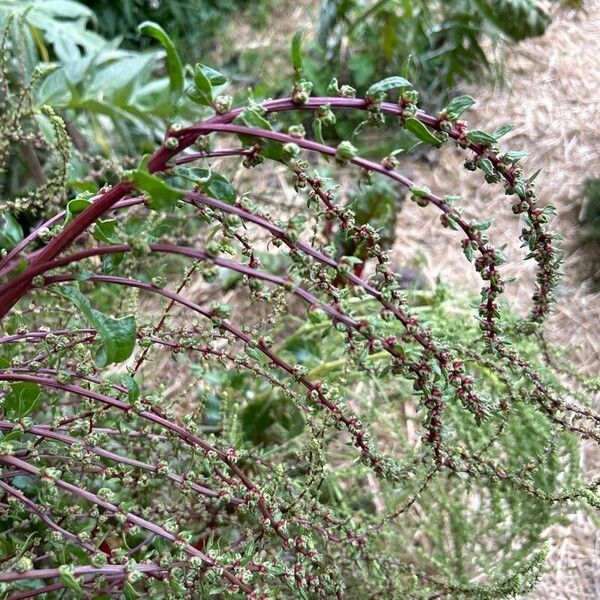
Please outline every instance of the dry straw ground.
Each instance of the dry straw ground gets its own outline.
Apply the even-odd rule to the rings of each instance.
[[[538,181],[538,190],[542,198],[554,204],[559,211],[554,226],[565,238],[566,261],[565,274],[559,289],[559,300],[548,327],[549,338],[565,345],[577,344],[570,356],[590,375],[600,375],[600,293],[592,292],[600,275],[597,249],[582,244],[578,218],[581,207],[581,185],[587,177],[600,177],[600,0],[587,0],[581,10],[554,8],[554,21],[544,37],[523,42],[510,50],[506,60],[505,85],[500,91],[484,86],[467,89],[479,102],[469,114],[469,124],[488,130],[509,122],[516,128],[502,141],[512,149],[529,151],[525,164],[529,173],[542,168]],[[518,279],[510,293],[518,310],[527,311],[533,266],[516,260],[522,255],[517,243],[518,219],[511,214],[501,190],[495,193],[460,168],[462,158],[448,147],[441,161],[432,168],[421,164],[413,166],[414,178],[427,180],[432,189],[460,193],[464,200],[463,204],[475,214],[487,211],[494,214],[493,240],[508,244],[507,254],[515,261],[506,268]],[[577,600],[600,598],[600,530],[589,518],[577,513],[568,527],[556,527],[549,533],[553,541],[548,574],[528,600]],[[449,252],[451,232],[441,229],[433,212],[428,216],[409,202],[398,217],[401,237],[396,250],[398,263],[414,259],[416,249],[420,249],[428,258],[426,273],[429,277],[478,287],[476,279],[464,265],[464,257],[458,252]],[[584,449],[584,463],[589,475],[598,475],[600,462],[597,450]]]

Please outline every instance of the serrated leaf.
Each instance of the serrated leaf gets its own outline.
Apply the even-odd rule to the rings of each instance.
[[[449,103],[444,109],[446,113],[458,117],[465,111],[469,108],[476,103],[475,99],[470,96],[466,95],[462,95],[452,99]]]
[[[405,120],[404,127],[421,141],[435,147],[440,147],[441,143],[423,123],[414,117],[410,117]]]
[[[489,159],[485,158],[484,158],[477,163],[479,167],[486,175],[493,176],[495,175],[494,170],[493,164],[492,163]]]
[[[387,92],[395,89],[399,89],[407,87],[413,87],[411,83],[405,78],[398,76],[393,76],[382,80],[370,86],[365,95],[370,98],[376,97]]]
[[[504,158],[510,162],[516,162],[528,156],[528,153],[524,151],[511,151],[504,154]]]
[[[492,136],[497,140],[501,139],[504,136],[508,133],[514,129],[513,125],[508,124],[498,127],[492,134]]]
[[[136,323],[133,315],[117,318],[105,314],[93,308],[87,298],[75,286],[60,286],[56,289],[61,295],[69,300],[79,309],[83,316],[98,333],[102,337],[103,344],[96,356],[96,364],[100,367],[104,367],[110,364],[123,362],[132,354],[136,339]]]
[[[497,140],[491,135],[483,131],[479,130],[472,130],[467,133],[467,139],[471,142],[479,144],[488,145],[495,144]]]

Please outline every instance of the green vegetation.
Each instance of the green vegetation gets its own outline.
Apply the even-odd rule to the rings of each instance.
[[[551,223],[555,209],[537,196],[534,175],[523,173],[524,152],[503,147],[507,126],[491,132],[469,127],[463,118],[475,100],[438,83],[450,97],[432,112],[423,112],[409,71],[360,80],[358,93],[341,78],[327,82],[328,96],[315,95],[314,58],[303,53],[301,32],[292,37],[290,77],[283,96],[265,101],[251,90],[237,105],[228,77],[207,60],[187,66],[165,23],[141,22],[138,30],[152,45],[126,48],[111,38],[116,22],[69,0],[22,3],[0,1],[3,30],[0,70],[0,319],[0,598],[12,598],[273,598],[509,598],[529,592],[543,574],[547,529],[577,509],[598,510],[598,482],[580,464],[581,443],[600,444],[599,416],[589,404],[600,383],[580,376],[563,350],[546,342],[543,328],[554,301],[563,256]],[[439,284],[431,291],[407,284],[391,263],[397,212],[403,201],[439,215],[439,226],[454,232],[447,252],[456,252],[482,278],[480,297]],[[458,196],[440,195],[405,175],[402,161],[423,147],[433,151],[453,145],[482,187],[503,190],[506,198],[476,217],[466,217]],[[504,248],[495,246],[492,220],[502,210],[520,216],[519,238],[536,270],[529,315],[518,317],[510,307],[511,287],[503,272]],[[541,17],[531,2],[490,3],[493,11],[526,9],[508,33],[516,39],[542,30],[529,16]],[[362,25],[398,3],[377,2],[354,30],[363,36]],[[375,135],[389,151],[377,155]]]

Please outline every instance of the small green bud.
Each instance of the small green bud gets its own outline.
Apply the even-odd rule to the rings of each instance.
[[[174,150],[178,148],[179,144],[179,140],[177,138],[173,137],[167,137],[164,142],[164,147],[170,150]]]
[[[287,143],[283,145],[283,150],[285,154],[286,154],[288,158],[295,158],[299,155],[300,151],[300,147],[297,144],[293,143]]]
[[[357,156],[358,150],[348,141],[343,141],[337,146],[336,153],[336,158],[340,161],[351,160]]]
[[[223,114],[229,111],[233,103],[233,98],[229,95],[218,95],[214,100],[213,104],[215,111],[219,114]]]

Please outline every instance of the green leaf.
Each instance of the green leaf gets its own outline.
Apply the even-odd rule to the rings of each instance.
[[[201,180],[200,187],[201,191],[214,198],[231,204],[235,203],[237,196],[237,191],[226,178],[218,173],[204,169],[194,169],[194,173],[198,175]]]
[[[0,433],[0,442],[8,443],[8,442],[12,441],[16,441],[20,439],[22,435],[23,432],[17,429],[5,434]]]
[[[392,76],[378,82],[370,86],[365,94],[369,98],[373,98],[392,90],[408,87],[413,87],[411,83],[405,78],[398,76]]]
[[[110,364],[123,362],[132,354],[136,339],[136,326],[135,319],[132,315],[120,318],[116,318],[105,314],[93,308],[87,298],[75,286],[59,286],[58,292],[73,303],[81,312],[84,317],[102,338],[103,344],[96,356],[96,364],[100,367],[105,367]]]
[[[65,585],[68,588],[77,594],[78,596],[83,594],[83,590],[80,584],[70,571],[70,568],[59,568],[60,574],[59,576],[61,580]]]
[[[19,420],[25,417],[33,411],[39,404],[42,397],[42,393],[38,384],[29,382],[16,382],[11,385],[11,391],[4,400],[4,412],[7,418],[11,420]]]
[[[152,37],[161,43],[165,49],[167,54],[167,58],[171,96],[172,103],[177,102],[183,94],[184,84],[184,70],[179,56],[172,40],[163,28],[156,23],[149,21],[145,21],[138,26],[138,31],[143,34]]]
[[[502,137],[508,133],[513,130],[513,125],[508,124],[498,127],[492,134],[492,136],[497,140],[501,139]]]
[[[325,143],[322,133],[322,123],[321,119],[317,118],[313,120],[313,130],[316,141],[317,141],[322,144],[326,144]]]
[[[171,186],[158,177],[142,170],[135,170],[130,175],[130,181],[140,190],[147,193],[150,197],[150,207],[156,210],[162,210],[170,207],[183,197],[183,192]]]
[[[0,211],[0,248],[9,250],[18,244],[23,238],[23,231],[21,226],[17,220],[12,215],[6,211]]]
[[[505,153],[503,158],[504,158],[510,162],[517,162],[522,159],[528,156],[528,153],[524,151],[510,151]]]
[[[488,145],[495,144],[497,140],[491,135],[483,131],[479,130],[473,130],[467,133],[467,139],[471,142],[484,145]]]
[[[133,600],[138,597],[139,597],[139,594],[138,594],[133,586],[130,581],[126,580],[125,579],[125,583],[123,585],[123,591],[126,598],[126,600]]]
[[[261,352],[249,346],[246,346],[244,350],[247,355],[251,358],[257,361],[262,361],[263,356]]]
[[[404,127],[423,142],[436,147],[440,147],[441,143],[421,121],[413,117],[410,117],[405,120]]]
[[[492,223],[491,219],[482,219],[484,220],[476,221],[472,221],[469,226],[473,229],[480,231],[483,231],[488,230]]]
[[[481,160],[477,163],[481,170],[487,175],[492,177],[495,175],[494,168],[492,162],[488,159],[486,158]]]
[[[445,110],[446,114],[451,115],[456,118],[457,118],[465,111],[469,108],[476,103],[475,99],[470,96],[466,95],[461,95],[451,100],[444,110]]]
[[[77,197],[67,203],[67,206],[65,212],[65,225],[69,223],[73,220],[75,216],[82,212],[90,206],[93,202],[88,198],[83,196],[81,197]]]
[[[228,84],[228,79],[225,75],[214,69],[208,66],[203,64],[197,63],[195,67],[195,72],[196,74],[196,69],[200,68],[205,75],[209,80],[213,88],[221,86]]]
[[[304,32],[304,28],[300,28],[302,29],[297,30],[292,38],[291,49],[292,62],[294,70],[298,73],[302,71],[303,62],[302,57],[302,48],[301,50],[302,39]]]
[[[201,63],[197,63],[194,68],[194,86],[186,92],[187,96],[194,102],[203,106],[211,106],[214,98],[216,94],[221,92],[224,87],[228,84],[228,78],[221,73]],[[219,88],[216,92],[214,88]]]
[[[264,129],[268,131],[273,131],[271,125],[262,114],[260,106],[250,106],[245,108],[241,114],[235,119],[234,123],[240,123],[249,127]],[[258,141],[261,147],[260,154],[264,157],[279,161],[283,159],[283,151],[281,143],[266,139],[260,138]],[[250,136],[244,135],[240,135],[241,142],[250,145],[257,139]]]
[[[213,98],[212,85],[210,80],[204,71],[201,64],[196,64],[194,70],[194,89],[190,92],[188,92],[188,97],[198,104],[208,106],[212,105]]]
[[[117,382],[123,383],[127,387],[128,393],[128,401],[132,404],[138,400],[140,396],[140,389],[138,384],[134,377],[128,374],[121,374],[111,378]]]

